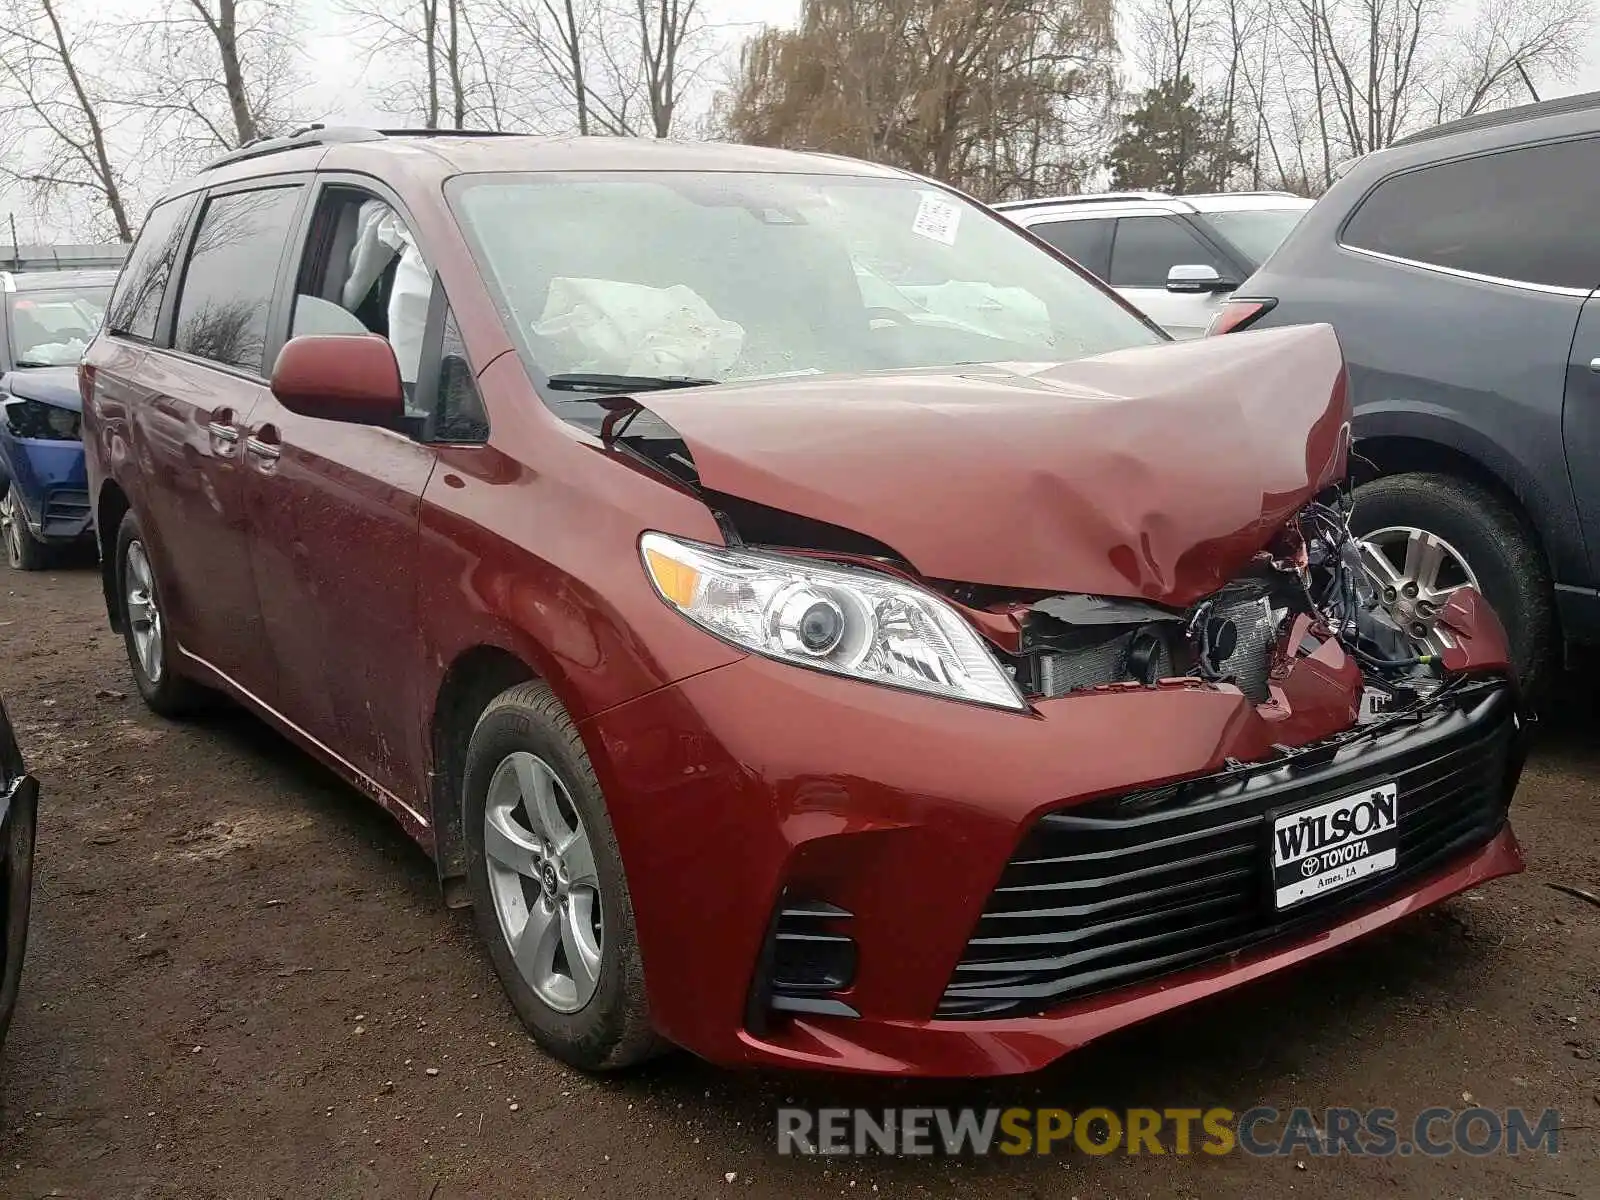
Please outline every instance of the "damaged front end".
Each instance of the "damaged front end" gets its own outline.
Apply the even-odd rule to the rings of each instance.
[[[997,368],[910,377],[822,379],[618,399],[602,433],[604,451],[704,502],[722,541],[644,528],[638,551],[658,597],[697,627],[757,658],[685,680],[678,702],[727,753],[741,803],[727,804],[698,771],[668,772],[714,820],[776,821],[776,836],[742,842],[767,848],[773,887],[760,893],[762,933],[745,995],[745,1028],[768,1054],[832,1062],[857,1039],[875,1055],[862,1069],[889,1070],[909,1033],[970,1051],[985,1071],[1020,1069],[1163,1007],[1303,957],[1520,865],[1506,815],[1521,765],[1524,727],[1499,623],[1471,587],[1445,597],[1423,641],[1392,621],[1362,562],[1346,480],[1350,420],[1341,361],[1329,330],[1250,339],[1244,361],[1202,344],[1028,371]],[[613,744],[627,747],[661,723],[659,692],[642,713],[620,712],[609,721]],[[992,1021],[1026,1022],[1035,1044],[995,1065]],[[834,675],[820,683],[771,662]]]
[[[1395,624],[1381,604],[1349,526],[1349,409],[1343,362],[1329,328],[1279,330],[1223,354],[1215,341],[1115,354],[1037,369],[988,365],[951,372],[808,379],[602,398],[605,448],[703,500],[716,517],[726,547],[657,547],[702,583],[717,578],[721,605],[738,593],[741,626],[726,607],[698,615],[688,596],[675,600],[652,565],[657,590],[691,619],[732,643],[801,664],[1013,709],[1106,690],[1191,688],[1239,694],[1256,715],[1238,756],[1259,757],[1428,703],[1456,672],[1505,670],[1504,635],[1477,593],[1465,587],[1428,613],[1427,643]],[[837,589],[847,618],[858,609],[872,674],[855,670],[851,636],[810,659],[778,610],[813,583]],[[952,614],[982,638],[1006,686],[986,675],[959,631],[929,632]],[[898,598],[888,607],[873,599],[874,578]],[[770,582],[745,589],[735,578]]]
[[[1429,698],[1445,681],[1445,661],[1394,623],[1381,603],[1349,528],[1350,498],[1341,488],[1330,488],[1300,511],[1232,582],[1182,609],[1126,598],[1071,594],[1050,596],[1010,610],[1018,635],[1010,663],[1023,694],[1043,699],[1108,688],[1206,685],[1234,687],[1255,704],[1289,709],[1286,691],[1297,662],[1315,657],[1329,644],[1338,646],[1355,666],[1363,684],[1351,719],[1361,723]],[[1437,637],[1448,650],[1459,645],[1451,633],[1472,635],[1483,619],[1480,609],[1465,604],[1443,607]]]

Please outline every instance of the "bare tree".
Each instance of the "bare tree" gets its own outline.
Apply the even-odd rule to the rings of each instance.
[[[699,85],[713,46],[697,0],[493,0],[498,18],[497,36],[511,65],[506,84],[515,87],[526,111],[523,122],[534,128],[590,134],[667,137],[672,133],[687,93]]]
[[[134,229],[124,197],[124,173],[112,156],[111,106],[100,83],[84,59],[93,54],[94,42],[88,34],[70,34],[62,15],[61,0],[12,0],[0,10],[0,165],[0,176],[29,187],[41,207],[47,207],[65,193],[87,193],[105,210],[119,240],[131,243]]]
[[[684,64],[684,54],[691,46],[700,28],[698,0],[635,0],[639,37],[641,67],[654,134],[658,139],[669,136],[680,93],[680,71]]]
[[[1179,69],[1193,78],[1201,95],[1219,100],[1252,159],[1239,173],[1253,184],[1317,192],[1327,187],[1341,162],[1391,144],[1416,128],[1528,98],[1532,77],[1563,81],[1572,78],[1591,22],[1592,0],[1135,0],[1133,61],[1158,84]]]
[[[536,66],[539,81],[531,88],[520,88],[531,109],[530,124],[542,128],[561,124],[567,116],[579,134],[633,132],[625,119],[593,92],[587,66],[598,24],[594,0],[494,0],[499,36],[507,47],[515,47],[517,57]]]
[[[500,127],[506,120],[501,84],[512,66],[498,51],[499,31],[490,25],[494,14],[485,0],[345,0],[342,11],[355,19],[355,38],[365,48],[369,71],[381,63],[376,95],[385,108],[414,114],[423,128]]]
[[[133,22],[125,28],[144,68],[129,73],[121,103],[147,114],[150,134],[182,165],[202,156],[286,131],[299,121],[297,94],[300,83],[298,29],[292,0],[168,0],[160,18]]]

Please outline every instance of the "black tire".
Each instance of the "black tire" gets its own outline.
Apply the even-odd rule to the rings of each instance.
[[[615,836],[592,765],[574,723],[545,683],[520,684],[500,694],[481,715],[471,736],[465,760],[463,808],[468,856],[468,885],[478,932],[515,1011],[536,1042],[552,1056],[586,1071],[615,1071],[634,1065],[666,1048],[650,1023],[642,962],[638,951],[631,900]],[[491,780],[506,757],[517,751],[531,753],[548,765],[565,788],[592,845],[604,921],[604,936],[595,991],[583,1008],[565,1014],[547,1004],[522,977],[496,912],[484,847],[484,816]]]
[[[159,715],[170,718],[187,716],[204,707],[211,694],[199,685],[179,673],[176,666],[177,657],[169,623],[162,621],[160,628],[161,667],[158,678],[152,679],[141,663],[134,639],[134,624],[130,617],[128,601],[129,591],[128,577],[130,550],[136,543],[143,549],[144,538],[136,517],[130,510],[124,516],[116,535],[115,568],[116,599],[128,662],[137,688],[146,705]],[[161,607],[160,581],[155,576],[154,562],[150,562],[151,582],[158,612]]]
[[[52,548],[34,537],[28,527],[19,505],[10,492],[10,485],[6,484],[0,491],[0,496],[12,507],[5,540],[7,560],[12,569],[29,572],[42,570],[50,565]]]
[[[1357,487],[1351,530],[1358,538],[1387,527],[1406,526],[1423,529],[1444,539],[1466,560],[1507,632],[1511,659],[1525,693],[1536,698],[1552,676],[1557,629],[1552,582],[1544,555],[1528,525],[1504,500],[1478,484],[1447,475],[1421,472],[1390,475]]]

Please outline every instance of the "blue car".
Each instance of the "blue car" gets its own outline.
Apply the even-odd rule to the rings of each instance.
[[[100,324],[116,277],[115,271],[0,273],[0,466],[0,530],[9,563],[16,570],[35,570],[47,565],[51,547],[80,542],[93,536],[81,438],[81,405],[75,367]]]

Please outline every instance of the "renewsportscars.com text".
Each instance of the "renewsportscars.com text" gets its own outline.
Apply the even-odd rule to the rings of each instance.
[[[1088,1108],[1075,1112],[1058,1108],[777,1109],[777,1149],[783,1155],[1045,1155],[1073,1151],[1088,1154],[1243,1154],[1260,1157],[1283,1157],[1291,1155],[1385,1157],[1559,1153],[1560,1114],[1554,1109],[1427,1108],[1405,1118],[1392,1108],[1279,1109],[1262,1106],[1239,1113],[1226,1108]]]

